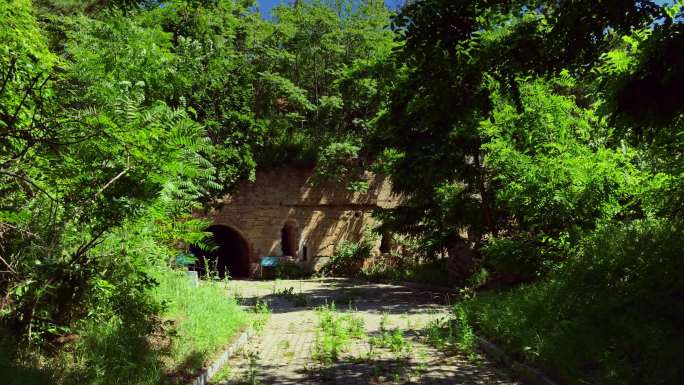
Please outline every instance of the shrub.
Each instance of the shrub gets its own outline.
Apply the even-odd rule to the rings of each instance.
[[[530,281],[542,275],[548,270],[549,260],[545,258],[544,249],[538,245],[526,239],[518,239],[496,238],[489,241],[482,250],[485,257],[483,265],[494,272],[498,273],[498,278],[508,281],[516,282],[519,281]]]
[[[481,294],[463,305],[472,323],[484,333],[521,358],[535,363],[562,382],[570,384],[598,383],[603,384],[679,384],[684,375],[684,332],[681,327],[681,316],[684,312],[681,296],[684,291],[684,280],[680,273],[684,267],[681,253],[684,248],[681,224],[658,220],[643,220],[628,224],[603,226],[584,239],[564,266],[553,272],[543,281],[504,292]]]
[[[360,242],[343,241],[330,259],[321,269],[321,273],[325,275],[336,276],[357,276],[361,270],[363,263],[370,255],[372,250],[372,246],[370,242],[365,239]]]
[[[449,279],[446,263],[446,259],[440,259],[424,261],[416,261],[413,257],[396,254],[384,254],[368,260],[361,272],[363,277],[374,280],[406,281],[427,284],[449,286],[451,283]]]
[[[308,267],[300,265],[294,262],[289,261],[285,261],[277,265],[275,269],[275,278],[280,279],[298,279],[310,277],[312,275],[312,271]]]

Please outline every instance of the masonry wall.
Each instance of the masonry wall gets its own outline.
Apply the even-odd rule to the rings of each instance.
[[[257,170],[255,182],[245,182],[240,185],[236,194],[224,198],[220,207],[204,214],[216,224],[229,226],[238,231],[246,240],[250,249],[250,260],[254,265],[262,256],[282,256],[282,229],[287,224],[294,229],[296,250],[295,259],[312,264],[316,263],[319,258],[332,255],[342,240],[358,241],[367,229],[371,229],[377,225],[371,214],[372,210],[377,207],[388,208],[395,207],[399,202],[399,197],[391,192],[391,185],[388,178],[372,174],[365,175],[370,182],[368,193],[348,192],[345,185],[328,183],[316,186],[312,182],[313,170],[291,167],[278,167]],[[376,250],[380,243],[378,239]]]

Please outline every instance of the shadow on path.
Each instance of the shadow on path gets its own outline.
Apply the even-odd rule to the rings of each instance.
[[[463,354],[447,349],[436,349],[424,343],[423,327],[432,320],[446,316],[449,312],[450,298],[445,293],[393,285],[338,279],[320,280],[288,280],[268,282],[250,281],[231,281],[228,288],[241,297],[243,303],[252,304],[259,300],[267,302],[271,310],[271,316],[262,333],[250,343],[243,354],[233,360],[230,365],[234,368],[231,378],[221,384],[250,383],[252,377],[258,384],[325,384],[353,385],[382,384],[422,384],[426,385],[467,384],[516,385],[502,370],[484,360],[470,361]],[[339,312],[351,312],[363,321],[366,334],[362,339],[356,340],[341,353],[337,362],[323,365],[312,358],[312,352],[317,344],[318,320],[315,308],[334,301]],[[400,330],[407,347],[392,352],[388,346],[371,344],[371,340],[378,340],[384,331]],[[306,306],[294,306],[302,297],[306,298]]]

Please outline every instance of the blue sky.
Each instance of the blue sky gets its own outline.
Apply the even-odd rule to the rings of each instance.
[[[269,17],[271,8],[283,2],[292,4],[293,0],[257,0],[261,14],[265,17]],[[403,0],[385,0],[385,2],[389,7],[394,8],[405,1]]]

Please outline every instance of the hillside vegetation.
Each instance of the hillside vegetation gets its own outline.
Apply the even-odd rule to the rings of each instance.
[[[208,283],[194,290],[174,268],[175,256],[190,244],[206,245],[206,223],[190,216],[192,209],[211,205],[243,180],[255,178],[255,167],[285,163],[314,167],[320,180],[333,180],[357,191],[367,189],[363,171],[385,172],[405,199],[401,207],[376,212],[383,225],[376,232],[394,235],[404,253],[390,256],[393,277],[422,277],[415,266],[449,267],[448,284],[463,294],[456,311],[461,322],[502,345],[511,355],[540,367],[552,377],[566,384],[680,384],[684,375],[684,105],[684,1],[415,0],[392,12],[379,0],[303,0],[277,6],[265,19],[253,0],[202,0],[140,1],[10,0],[0,3],[0,365],[10,383],[157,384],[206,361],[247,322],[247,317],[219,287]],[[365,242],[345,245],[345,257],[357,264],[367,256]],[[382,275],[379,267],[368,275]]]

